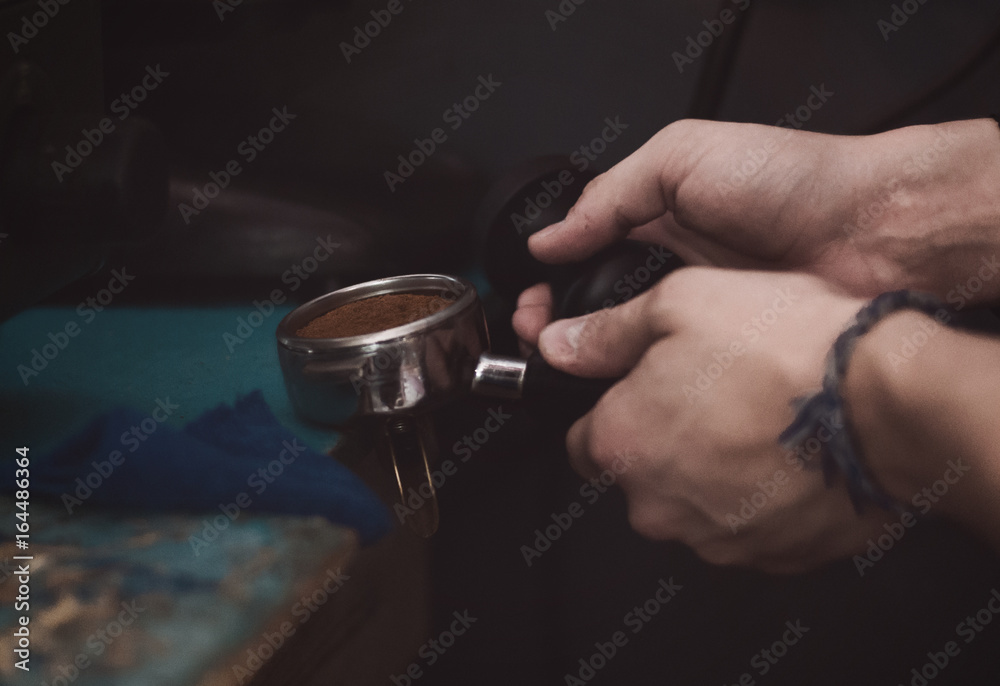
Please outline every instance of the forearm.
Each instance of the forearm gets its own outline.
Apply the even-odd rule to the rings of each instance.
[[[949,517],[975,530],[1000,548],[1000,353],[1000,339],[960,331],[936,324],[934,318],[907,310],[888,317],[859,341],[845,378],[844,393],[850,419],[862,451],[879,483],[895,498],[919,510]]]
[[[900,276],[900,281],[892,287],[918,289],[935,293],[957,307],[1000,301],[1000,195],[1000,127],[992,118],[904,128],[869,137],[853,139],[851,155],[863,194],[857,198],[858,212],[856,243],[861,250],[882,255]]]

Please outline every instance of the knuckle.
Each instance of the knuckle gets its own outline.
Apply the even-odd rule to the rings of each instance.
[[[586,317],[584,325],[580,332],[578,341],[579,349],[589,351],[591,355],[602,359],[611,351],[607,350],[608,344],[606,340],[608,337],[604,335],[612,323],[613,315],[608,311],[603,309],[592,313]]]
[[[591,463],[601,472],[609,472],[615,481],[620,482],[626,473],[642,462],[638,454],[631,446],[631,434],[628,421],[624,416],[618,386],[611,388],[598,402],[589,414],[591,418],[585,429],[585,439]]]
[[[705,299],[705,292],[710,268],[690,266],[681,268],[667,275],[654,287],[645,303],[643,315],[652,321],[670,328],[667,318],[672,321],[674,317],[681,316],[686,312],[698,312]]]
[[[703,126],[704,122],[694,119],[685,118],[677,120],[669,124],[660,130],[654,137],[659,142],[665,142],[675,137],[682,138],[697,134],[699,127]]]
[[[590,203],[597,201],[603,192],[605,185],[609,182],[608,173],[604,173],[597,176],[586,183],[578,199],[570,209],[567,215],[566,219],[583,221],[585,224],[588,217],[587,212],[587,208]]]
[[[591,461],[596,468],[601,471],[610,469],[616,458],[617,440],[618,434],[616,428],[607,420],[606,412],[602,412],[605,402],[603,398],[593,410],[594,419],[587,428],[586,442]]]

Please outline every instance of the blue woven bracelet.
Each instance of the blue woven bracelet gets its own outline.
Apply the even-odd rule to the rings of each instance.
[[[821,390],[815,394],[794,400],[797,411],[796,419],[781,433],[779,440],[785,448],[796,452],[802,460],[802,447],[808,444],[817,445],[826,485],[831,487],[838,472],[845,476],[848,493],[857,512],[862,513],[866,504],[871,503],[888,510],[902,512],[907,508],[887,494],[878,484],[862,457],[845,416],[843,399],[840,390],[850,357],[859,337],[867,333],[886,316],[903,309],[914,309],[935,317],[939,321],[950,322],[955,313],[934,296],[902,290],[881,294],[859,311],[853,322],[836,340],[828,356]],[[829,438],[818,438],[823,430]]]

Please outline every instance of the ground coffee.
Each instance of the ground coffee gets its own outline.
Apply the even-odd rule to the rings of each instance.
[[[367,334],[403,325],[429,316],[449,306],[453,301],[437,295],[411,294],[383,294],[382,295],[351,302],[336,308],[314,319],[296,332],[297,336],[307,338],[335,338]]]

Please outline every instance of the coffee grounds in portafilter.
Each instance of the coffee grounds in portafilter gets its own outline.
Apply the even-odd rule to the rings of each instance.
[[[376,296],[348,303],[332,310],[314,319],[295,332],[297,336],[307,338],[336,338],[368,334],[404,325],[429,316],[444,309],[454,302],[437,295],[410,294],[402,293]]]

